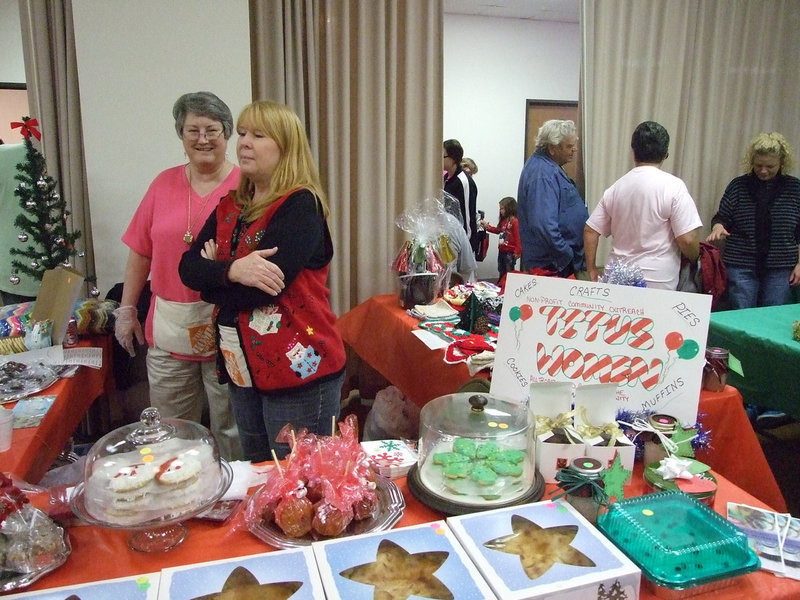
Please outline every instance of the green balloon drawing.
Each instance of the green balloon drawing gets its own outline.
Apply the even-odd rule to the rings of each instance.
[[[689,360],[693,358],[698,354],[699,350],[699,346],[697,342],[691,339],[686,339],[683,343],[681,347],[677,351],[678,357],[682,359]]]
[[[521,316],[522,315],[520,307],[516,306],[515,306],[510,309],[509,313],[509,317],[510,317],[512,321],[517,321]]]

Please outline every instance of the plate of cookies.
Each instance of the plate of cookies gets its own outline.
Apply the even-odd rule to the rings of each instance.
[[[48,366],[42,363],[26,364],[10,360],[0,365],[0,404],[12,402],[26,397],[46,389],[58,380],[58,375]]]

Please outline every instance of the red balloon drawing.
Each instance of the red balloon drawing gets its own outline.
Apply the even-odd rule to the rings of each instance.
[[[665,338],[665,343],[669,351],[676,350],[682,346],[684,341],[682,334],[676,331],[674,331],[667,334]]]
[[[533,309],[531,305],[525,304],[520,305],[521,317],[523,321],[524,321],[530,318],[533,314]]]

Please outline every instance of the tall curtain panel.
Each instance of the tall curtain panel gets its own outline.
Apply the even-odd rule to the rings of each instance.
[[[254,99],[270,98],[290,104],[305,123],[328,195],[331,212],[330,225],[336,249],[330,279],[333,308],[339,315],[372,295],[395,292],[396,282],[389,265],[407,236],[394,223],[400,213],[432,195],[441,187],[442,77],[442,39],[443,25],[441,0],[396,0],[369,2],[358,0],[251,0],[252,81]]]
[[[710,223],[728,181],[745,171],[741,164],[746,145],[755,134],[764,131],[781,131],[795,148],[800,150],[800,78],[796,75],[800,56],[800,1],[788,0],[583,0],[581,22],[583,42],[581,101],[583,111],[587,201],[590,211],[596,206],[606,188],[633,166],[629,140],[637,123],[653,119],[666,127],[671,137],[670,155],[662,167],[684,180],[697,205],[704,224],[701,239],[710,231]],[[609,248],[607,240],[601,248],[605,258]]]
[[[57,181],[60,192],[71,214],[67,222],[72,229],[81,230],[82,236],[76,243],[80,253],[73,260],[75,268],[89,278],[95,277],[94,255],[85,168],[76,56],[71,0],[19,0],[19,7],[29,102],[33,117],[37,118],[41,126],[42,138],[42,152],[45,158],[49,174]]]

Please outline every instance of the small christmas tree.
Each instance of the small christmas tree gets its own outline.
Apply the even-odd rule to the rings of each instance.
[[[10,254],[23,258],[11,260],[15,271],[11,276],[11,283],[19,282],[18,271],[41,281],[44,271],[60,266],[71,266],[70,258],[76,254],[75,241],[81,237],[81,231],[68,231],[67,218],[70,214],[64,201],[56,189],[56,182],[47,174],[45,158],[33,145],[31,136],[41,139],[37,120],[24,116],[21,123],[11,123],[12,128],[21,128],[26,150],[26,162],[17,165],[18,173],[14,178],[20,182],[14,191],[23,210],[13,222],[20,230],[18,238],[21,243],[31,242],[23,249],[11,247]]]

